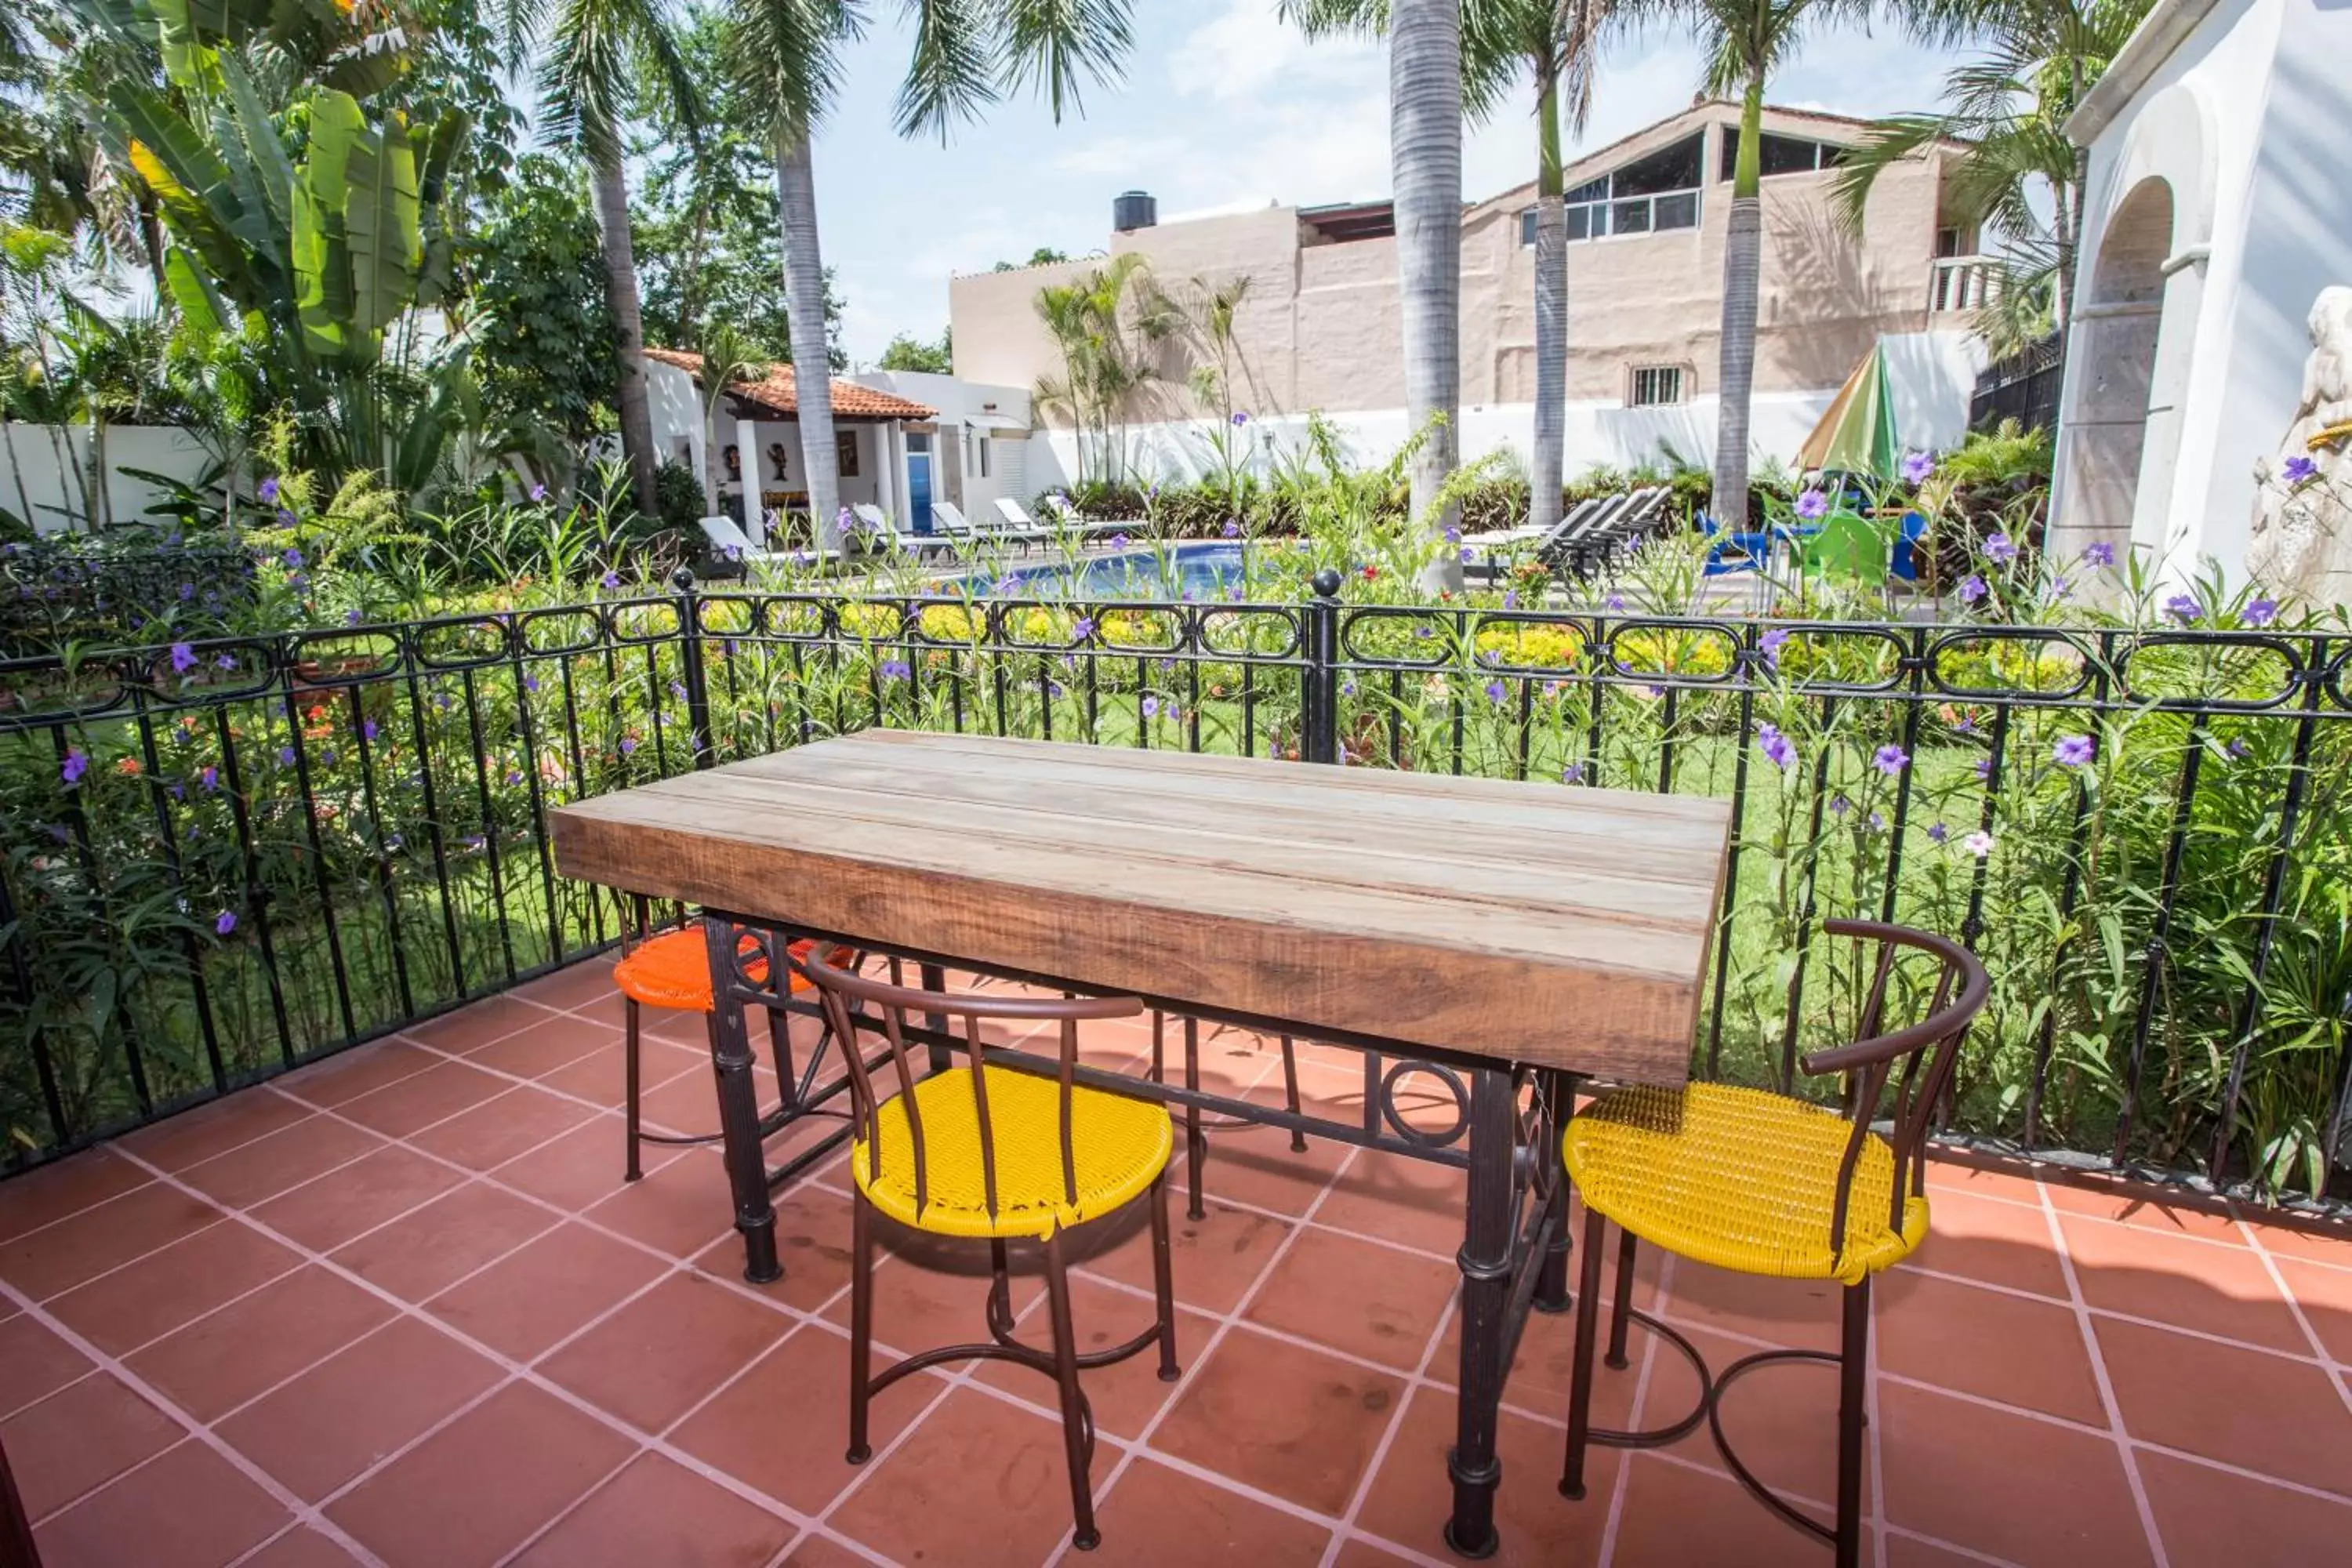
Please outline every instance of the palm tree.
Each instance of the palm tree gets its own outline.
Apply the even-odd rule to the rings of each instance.
[[[1124,479],[1128,444],[1122,418],[1135,395],[1159,377],[1159,349],[1184,327],[1181,310],[1157,284],[1142,254],[1129,251],[1062,284],[1041,288],[1034,305],[1064,358],[1062,376],[1040,378],[1034,397],[1043,406],[1067,410],[1076,427],[1081,486],[1090,476],[1116,485]],[[1087,455],[1090,439],[1097,455],[1099,471],[1090,470]]]
[[[1761,252],[1760,172],[1762,109],[1767,84],[1774,69],[1792,57],[1809,23],[1867,16],[1868,0],[1665,0],[1654,9],[1698,27],[1709,58],[1704,87],[1716,97],[1738,97],[1742,109],[1727,237],[1720,335],[1718,424],[1710,511],[1721,527],[1743,528],[1748,519],[1751,405]]]
[[[1421,437],[1410,461],[1411,506],[1433,533],[1450,533],[1454,522],[1438,506],[1443,487],[1458,461],[1459,353],[1463,75],[1461,0],[1392,0],[1389,34],[1391,161],[1408,424]],[[1460,560],[1451,550],[1439,550],[1424,576],[1424,586],[1442,592],[1459,591],[1463,581]]]
[[[580,151],[589,165],[610,302],[615,320],[619,363],[615,403],[635,503],[643,513],[655,512],[657,465],[646,389],[641,306],[630,226],[622,132],[646,67],[688,134],[698,137],[703,115],[700,92],[684,64],[663,0],[561,0],[552,19],[543,18],[542,0],[521,0],[513,15],[519,41],[546,21],[547,48],[538,75],[543,111],[552,135]]]
[[[730,322],[712,322],[704,330],[700,349],[705,453],[702,478],[705,517],[718,515],[721,443],[717,416],[728,392],[736,385],[764,378],[768,371],[765,363],[751,358],[742,333]],[[744,521],[748,532],[756,515],[748,506]]]
[[[865,9],[861,0],[734,0],[730,57],[748,101],[765,106],[776,159],[799,427],[817,546],[827,556],[839,552],[837,453],[834,442],[821,260],[810,142],[840,87],[844,50],[864,35]],[[896,128],[901,135],[946,134],[956,122],[975,117],[1009,89],[1030,86],[1049,102],[1055,119],[1079,107],[1082,84],[1117,81],[1131,45],[1130,0],[926,0],[916,11],[915,47],[896,103]]]
[[[1948,154],[1942,183],[1944,214],[1962,225],[1989,226],[2000,238],[1995,286],[1979,314],[1976,327],[1997,355],[2011,353],[2048,332],[2065,331],[2083,211],[2084,156],[2064,136],[2063,126],[2150,9],[2150,0],[1999,0],[1991,6],[1965,6],[1944,20],[1954,33],[1982,28],[1985,53],[1946,75],[1943,112],[1901,115],[1880,121],[1847,156],[1832,183],[1841,219],[1858,233],[1870,193],[1879,174],[1893,163],[1949,141],[1960,143]]]
[[[1612,0],[1460,0],[1459,47],[1464,110],[1480,121],[1497,109],[1522,70],[1531,78],[1536,96],[1538,190],[1535,300],[1536,382],[1530,522],[1548,530],[1561,513],[1567,353],[1567,292],[1561,122],[1580,132],[1589,112],[1598,32],[1613,8]],[[1311,37],[1343,30],[1377,33],[1389,26],[1391,0],[1285,0],[1285,9]]]

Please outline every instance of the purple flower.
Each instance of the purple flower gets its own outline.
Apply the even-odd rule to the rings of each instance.
[[[296,515],[291,510],[280,506],[274,514],[275,520],[280,527],[292,527],[299,521]]]
[[[1519,601],[1518,593],[1515,590],[1507,590],[1503,597],[1502,604],[1503,608],[1507,610],[1514,610],[1518,606]]]
[[[1459,549],[1458,553],[1459,560],[1465,564],[1471,563],[1475,558],[1475,552],[1472,547],[1464,546]]]
[[[1978,760],[1973,767],[1979,780],[1990,782],[1993,773],[1993,760],[1988,756]]]
[[[2257,599],[2247,605],[2240,616],[2246,626],[2256,627],[2269,626],[2276,620],[2279,607],[2276,601],[2265,597]]]
[[[2053,759],[2058,765],[2073,768],[2087,765],[2093,761],[2095,752],[2095,742],[2089,735],[2067,735],[2060,738],[2053,747]]]
[[[1796,754],[1794,744],[1773,724],[1768,722],[1759,724],[1757,732],[1758,743],[1765,757],[1777,767],[1785,770],[1794,762]]]
[[[1984,543],[1984,552],[1988,559],[1998,564],[2006,563],[2015,559],[2017,552],[2016,545],[2005,532],[1997,531],[1988,536]]]
[[[361,726],[361,733],[363,741],[373,742],[378,738],[379,727],[373,720],[363,721]]]
[[[1604,600],[1604,609],[1612,613],[1621,613],[1626,608],[1625,601],[1622,595],[1612,593]]]
[[[216,668],[224,671],[233,671],[237,668],[235,657],[227,653],[221,653],[214,661]]]
[[[2179,594],[2168,599],[2163,607],[2168,614],[2185,624],[2195,621],[2202,615],[2202,607],[2199,600],[2188,594]]]
[[[1935,470],[1935,459],[1931,454],[1925,452],[1910,452],[1901,460],[1900,472],[1905,481],[1915,486],[1924,482]]]
[[[541,683],[539,678],[534,674],[528,673],[524,676],[523,684],[526,691],[532,694],[538,693],[541,689]]]
[[[2316,478],[2318,470],[2316,461],[2307,455],[2297,455],[2287,459],[2284,467],[2283,475],[2289,484],[2298,486],[2305,484]]]
[[[1223,537],[1229,539],[1235,538],[1241,534],[1242,529],[1238,520],[1228,518],[1223,524],[1222,531]]]
[[[207,793],[216,792],[218,785],[218,773],[216,768],[207,765],[199,770],[198,777],[201,787]]]
[[[1231,416],[1231,422],[1234,426],[1238,427],[1244,426],[1249,422],[1250,416],[1244,412],[1237,411]]]
[[[292,746],[281,746],[277,752],[278,763],[282,766],[292,766],[295,762],[295,753]]]
[[[1974,604],[1987,596],[1990,590],[1981,575],[1971,574],[1959,585],[1959,595],[1964,604]]]
[[[1899,775],[1909,762],[1907,754],[1899,744],[1888,743],[1878,748],[1873,759],[1874,766],[1883,773],[1890,777]]]
[[[274,506],[278,499],[279,486],[278,479],[273,476],[261,479],[257,491],[257,497],[261,504]]]
[[[877,672],[884,680],[892,682],[908,679],[911,673],[910,666],[905,659],[892,658],[882,662]]]
[[[1769,667],[1777,670],[1782,648],[1791,635],[1788,628],[1776,627],[1765,631],[1759,639],[1759,650]]]
[[[1842,794],[1833,797],[1829,805],[1830,813],[1842,818],[1853,810],[1852,803]]]
[[[1963,840],[1963,847],[1979,859],[1985,859],[1995,847],[1995,840],[1989,832],[1979,830],[1969,834]]]
[[[1226,596],[1230,601],[1238,603],[1244,598],[1244,591],[1241,584],[1235,583],[1228,586]]]
[[[1072,632],[1074,640],[1083,640],[1091,637],[1096,630],[1096,623],[1091,617],[1082,616],[1073,624]]]
[[[1158,699],[1152,696],[1146,696],[1141,700],[1140,710],[1142,717],[1148,720],[1156,718],[1160,710],[1160,704]]]
[[[1817,488],[1809,488],[1800,494],[1792,509],[1797,517],[1809,521],[1820,520],[1829,510],[1829,502],[1824,491]]]
[[[61,778],[64,784],[69,787],[78,785],[88,772],[89,758],[78,747],[68,749],[61,765]]]
[[[290,570],[298,570],[304,565],[304,558],[299,548],[289,547],[282,552],[281,560],[284,565]]]
[[[529,492],[529,500],[534,503],[546,501],[549,492],[547,487],[542,483],[534,483]]]
[[[2231,760],[2242,759],[2249,753],[2250,748],[2242,736],[2231,738],[2225,748],[2225,755]]]
[[[1940,845],[1948,839],[1949,831],[1944,823],[1939,821],[1931,825],[1927,830],[1927,836],[1930,841]]]
[[[631,754],[637,749],[638,742],[635,737],[624,735],[618,742],[618,749],[621,754],[625,757]]]
[[[1573,784],[1580,782],[1584,775],[1584,764],[1580,763],[1570,763],[1563,768],[1561,776],[1563,784]]]
[[[522,783],[523,775],[520,770],[509,768],[504,774],[504,783],[510,787]]]
[[[184,602],[193,600],[195,594],[195,586],[192,582],[180,584],[178,591],[178,597]]]
[[[1883,814],[1874,810],[1869,814],[1867,821],[1869,828],[1873,831],[1883,831],[1887,824]]]
[[[1505,701],[1507,695],[1507,688],[1501,680],[1497,679],[1488,682],[1484,690],[1490,702],[1499,705]]]
[[[237,916],[232,911],[224,910],[218,913],[214,924],[216,936],[226,937],[236,930],[237,923]]]
[[[600,585],[608,591],[618,589],[621,584],[621,581],[616,572],[608,570],[600,579]]]
[[[346,612],[344,618],[345,624],[350,626],[356,626],[362,624],[362,612],[355,607]]]
[[[2062,600],[2067,597],[2071,591],[2070,584],[2063,575],[2052,579],[2047,589],[2052,601]]]
[[[174,642],[170,648],[170,661],[174,671],[184,674],[198,662],[189,642]]]
[[[1110,547],[1115,550],[1123,550],[1129,547],[1130,542],[1129,535],[1122,531],[1113,535],[1109,542]]]
[[[2116,552],[2113,545],[2105,542],[2095,542],[2085,548],[2083,553],[2083,560],[2087,566],[2097,568],[2112,567],[2116,560]]]

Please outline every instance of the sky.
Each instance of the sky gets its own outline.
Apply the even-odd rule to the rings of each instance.
[[[901,141],[891,130],[891,108],[909,48],[902,6],[877,5],[868,36],[854,48],[844,94],[815,140],[814,161],[824,257],[845,301],[844,344],[856,364],[871,363],[898,331],[933,339],[948,322],[948,279],[1048,247],[1082,257],[1106,246],[1113,196],[1132,188],[1156,195],[1161,221],[1208,212],[1383,198],[1390,194],[1386,51],[1372,41],[1307,42],[1276,16],[1276,0],[1138,0],[1132,60],[1124,83],[1087,92],[1083,113],[1056,125],[1046,107],[1023,95],[954,132],[949,142]],[[1951,58],[1884,29],[1822,31],[1775,80],[1773,103],[1864,115],[1932,109]],[[1701,79],[1701,53],[1688,38],[1659,31],[1618,44],[1603,60],[1581,148],[1596,148],[1688,106]],[[1467,131],[1464,195],[1476,201],[1534,175],[1533,92],[1523,85],[1491,121]]]

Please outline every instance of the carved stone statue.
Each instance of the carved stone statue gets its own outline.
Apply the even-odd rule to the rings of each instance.
[[[2333,286],[2320,291],[2306,322],[2312,343],[2297,412],[2275,456],[2257,460],[2254,470],[2258,487],[2246,563],[2255,581],[2319,605],[2352,604],[2352,286]]]

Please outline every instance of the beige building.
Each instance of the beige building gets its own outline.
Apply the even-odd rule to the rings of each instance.
[[[1944,215],[1940,152],[1896,165],[1878,180],[1858,237],[1841,228],[1830,205],[1831,171],[1867,122],[1832,115],[1768,109],[1764,118],[1764,248],[1755,388],[1759,453],[1787,458],[1860,356],[1881,336],[1891,336],[1904,439],[1916,446],[1949,445],[1963,429],[1971,357],[1963,328],[1987,278],[1974,236]],[[1693,461],[1711,459],[1723,259],[1737,105],[1706,100],[1578,161],[1568,172],[1569,469],[1654,457],[1662,441]],[[1261,419],[1324,411],[1377,439],[1402,438],[1403,394],[1392,212],[1387,201],[1339,207],[1276,207],[1114,231],[1109,253],[1140,252],[1163,287],[1249,278],[1235,327],[1243,363],[1234,401]],[[1463,218],[1462,392],[1465,454],[1528,441],[1535,387],[1533,182],[1469,205]],[[1091,259],[955,278],[950,286],[956,375],[963,381],[1024,389],[1061,370],[1060,355],[1034,306],[1038,291],[1100,264]],[[1198,418],[1179,374],[1172,374],[1129,415],[1144,424]]]

